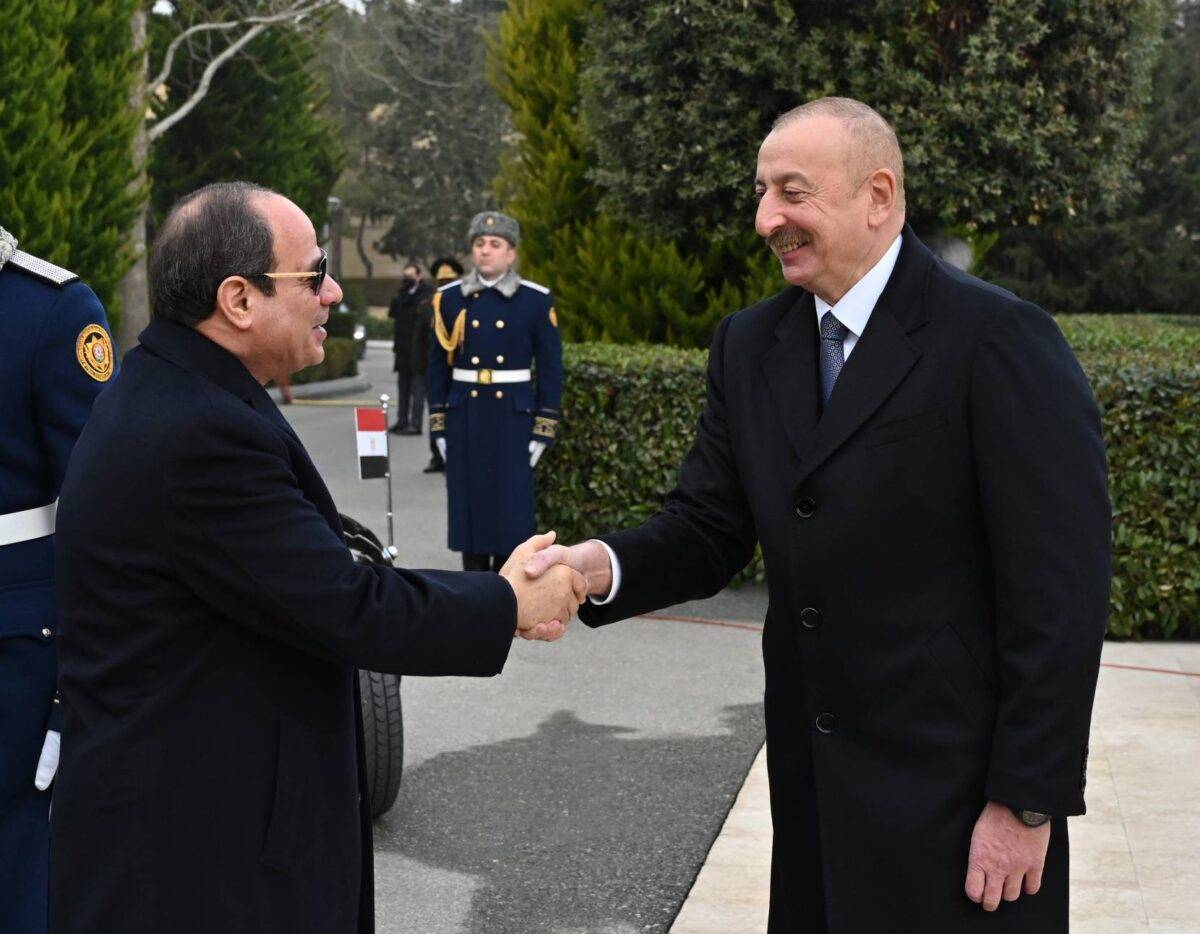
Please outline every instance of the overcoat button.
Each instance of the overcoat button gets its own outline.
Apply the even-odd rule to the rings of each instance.
[[[818,628],[821,622],[821,613],[814,608],[809,607],[802,610],[800,616],[801,625],[806,629],[811,630]]]
[[[810,518],[814,515],[816,507],[816,501],[807,496],[800,499],[796,505],[796,514],[801,518]]]
[[[481,359],[477,356],[473,356],[471,359],[471,363],[474,365],[478,365]]]
[[[503,364],[505,360],[504,356],[502,355],[498,355],[496,359],[498,364]]]
[[[52,634],[51,629],[47,628],[43,628],[42,633],[43,637],[49,638]]]
[[[477,328],[481,325],[478,319],[473,319],[472,322],[472,327]]]
[[[836,718],[832,713],[824,712],[816,716],[815,725],[817,730],[823,734],[828,734],[832,733],[836,724]]]
[[[497,399],[502,399],[504,394],[503,395],[503,391],[497,390],[495,395]]]
[[[505,322],[502,320],[497,320],[494,325],[499,329],[503,329],[505,326]]]
[[[479,394],[478,390],[474,390],[469,391],[472,398],[477,398]]]

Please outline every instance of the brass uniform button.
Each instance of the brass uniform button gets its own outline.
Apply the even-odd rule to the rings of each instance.
[[[503,329],[505,326],[505,322],[502,320],[497,320],[495,324],[496,328]]]
[[[47,628],[42,628],[42,635],[48,639],[52,634],[51,629]]]
[[[473,328],[477,328],[481,325],[478,319],[473,319],[472,322],[472,326]]]
[[[478,390],[472,389],[470,392],[471,398],[475,398],[479,396]]]
[[[477,356],[473,356],[471,359],[471,363],[474,365],[478,365],[481,359]]]
[[[496,398],[498,399],[502,399],[503,397],[503,391],[496,391]]]
[[[499,364],[503,364],[505,359],[503,355],[498,355],[497,358],[497,363]]]

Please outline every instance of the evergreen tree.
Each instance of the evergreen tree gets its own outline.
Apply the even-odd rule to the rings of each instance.
[[[5,89],[0,101],[0,225],[18,237],[21,249],[66,266],[71,256],[71,223],[75,198],[74,185],[79,158],[76,142],[80,131],[67,121],[67,88],[71,70],[66,57],[68,28],[75,13],[75,0],[47,0],[36,5],[20,0],[0,0],[4,28],[0,30],[0,81]]]
[[[1200,68],[1200,2],[1171,3],[1162,53],[1156,65],[1147,134],[1136,163],[1137,190],[1117,215],[1094,224],[1057,224],[1042,228],[1022,228],[1006,234],[987,258],[987,271],[995,280],[1056,311],[1157,312],[1200,313],[1195,300],[1200,291]]]
[[[646,341],[706,347],[718,319],[779,289],[782,285],[777,262],[751,233],[703,253],[692,242],[680,244],[657,233],[657,228],[619,219],[600,208],[601,188],[589,178],[588,167],[594,158],[580,117],[580,75],[586,51],[582,45],[588,22],[598,12],[597,0],[514,0],[500,22],[499,38],[493,46],[492,78],[509,109],[518,142],[505,153],[496,186],[502,204],[522,222],[521,272],[554,290],[565,337],[630,343]]]
[[[17,236],[23,249],[75,271],[95,290],[113,318],[117,318],[116,285],[131,261],[124,247],[125,234],[138,207],[140,194],[127,188],[137,173],[132,161],[132,141],[139,117],[130,111],[129,98],[138,67],[137,51],[132,48],[130,18],[137,0],[49,0],[38,4],[0,0],[4,28],[0,33],[0,79],[6,88],[0,107],[0,223]]]
[[[909,212],[920,226],[992,230],[1014,224],[1087,216],[1112,207],[1129,187],[1141,124],[1134,118],[1144,99],[1157,31],[1159,0],[941,0],[935,2],[799,0],[752,3],[724,0],[602,0],[603,14],[591,19],[583,94],[587,136],[598,156],[594,177],[605,192],[605,206],[675,238],[730,238],[745,230],[751,204],[750,181],[757,146],[776,115],[805,100],[831,93],[854,97],[875,105],[895,126],[906,152]]]
[[[80,161],[75,181],[68,266],[85,278],[104,303],[114,330],[120,315],[117,299],[117,285],[133,261],[128,248],[128,231],[147,193],[137,183],[140,173],[133,156],[133,140],[143,116],[130,106],[131,94],[141,68],[143,50],[133,48],[131,19],[139,0],[90,0],[77,4],[77,12],[68,29],[67,59],[72,64],[67,84],[65,120],[79,128],[74,145]]]
[[[248,44],[243,62],[217,72],[206,96],[191,113],[156,142],[151,159],[152,220],[158,222],[180,196],[213,181],[241,179],[268,186],[290,198],[319,226],[328,218],[328,198],[345,159],[334,124],[321,110],[328,92],[311,67],[316,54],[315,41],[299,33],[269,30]],[[184,100],[199,80],[205,62],[186,58],[175,65],[170,96],[160,106],[163,115],[170,113],[176,101]],[[178,28],[156,16],[151,35],[159,57],[164,38]]]

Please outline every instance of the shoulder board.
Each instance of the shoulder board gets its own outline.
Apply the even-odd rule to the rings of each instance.
[[[462,280],[461,279],[457,279],[446,284],[442,286],[438,287],[437,292],[443,292],[457,286],[461,284]]]
[[[550,289],[538,283],[525,279],[521,279],[521,284],[529,287],[544,294],[550,294]]]
[[[60,287],[75,281],[79,278],[76,274],[18,249],[6,264],[23,271],[52,285]]]

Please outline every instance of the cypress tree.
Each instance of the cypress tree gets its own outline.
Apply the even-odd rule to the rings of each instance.
[[[75,150],[80,160],[74,186],[68,266],[84,278],[104,303],[114,330],[121,313],[117,303],[117,285],[133,261],[128,246],[128,231],[147,193],[136,183],[140,173],[133,156],[133,140],[143,116],[129,104],[133,87],[140,79],[142,49],[134,49],[130,22],[139,0],[90,0],[80,4],[67,32],[67,55],[71,68],[67,84],[65,119],[76,126]]]
[[[67,33],[76,8],[73,0],[49,0],[36,4],[15,0],[0,0],[0,17],[5,25],[0,31],[0,81],[4,89],[0,104],[0,223],[18,238],[22,249],[64,266],[70,263],[74,190],[79,154],[76,144],[79,133],[65,118],[67,110],[67,89],[71,70],[67,58]]]

